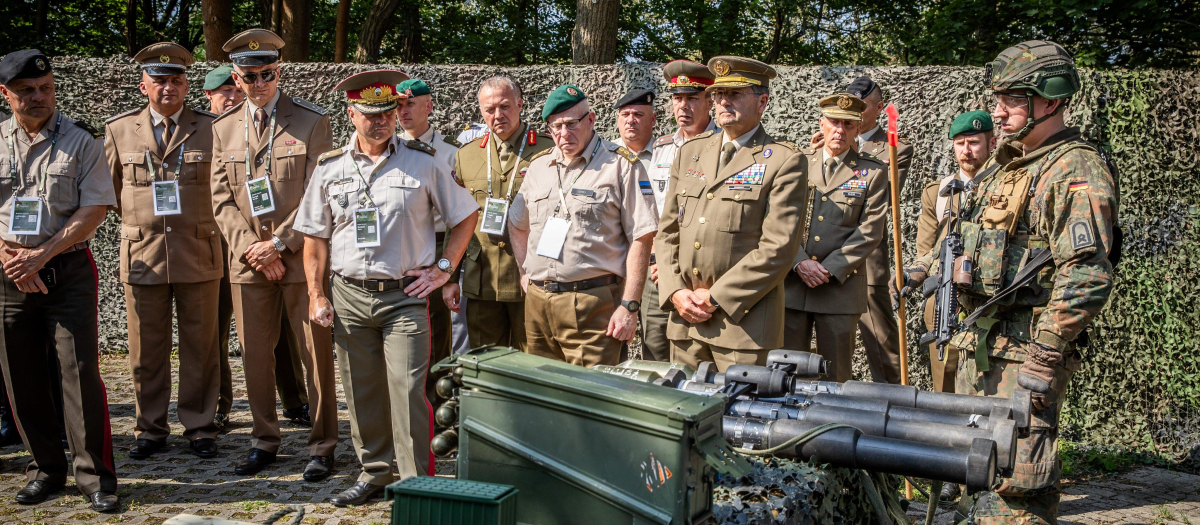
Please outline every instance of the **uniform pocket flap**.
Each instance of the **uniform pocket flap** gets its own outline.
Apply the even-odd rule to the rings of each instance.
[[[865,191],[861,190],[839,190],[834,191],[830,197],[835,203],[852,206],[857,205],[862,205],[865,198]]]
[[[531,189],[528,193],[528,200],[532,202],[540,201],[545,199],[549,197],[552,192],[552,189],[548,187],[544,188],[538,189]]]
[[[726,191],[722,192],[721,197],[723,200],[744,201],[755,201],[760,198],[762,191],[762,185],[727,185]]]
[[[71,162],[51,162],[47,169],[49,174],[58,177],[67,177],[73,175],[72,164]]]
[[[357,192],[360,188],[360,183],[357,179],[351,178],[343,178],[330,183],[327,191],[330,196],[336,196],[351,192]]]
[[[184,152],[184,163],[197,163],[211,161],[210,154],[211,153],[200,150],[189,150]]]
[[[701,184],[681,184],[678,192],[680,195],[697,198],[700,197],[704,190],[704,186]]]
[[[124,164],[140,165],[145,163],[146,157],[146,151],[124,151],[119,153],[121,163]]]
[[[213,237],[220,234],[220,231],[214,221],[210,223],[204,223],[197,225],[196,237],[201,239]]]
[[[238,163],[245,162],[246,158],[246,154],[245,150],[233,150],[229,151],[221,152],[221,160],[225,161]]]
[[[306,154],[306,145],[301,143],[302,144],[297,144],[280,146],[276,146],[273,153],[275,157],[279,158],[304,155]]]
[[[121,230],[121,237],[123,240],[136,241],[142,240],[142,233],[140,227],[131,225],[122,225]]]
[[[420,187],[420,181],[413,177],[403,174],[393,175],[387,177],[388,187],[409,188],[416,188]]]
[[[466,250],[465,255],[468,259],[473,261],[477,261],[482,251],[482,247],[480,242],[475,238],[473,237],[468,245]]]

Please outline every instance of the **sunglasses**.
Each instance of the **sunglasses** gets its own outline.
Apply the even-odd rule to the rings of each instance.
[[[270,70],[265,70],[260,73],[249,72],[247,73],[233,73],[236,75],[246,84],[256,84],[260,76],[265,84],[272,82],[278,78],[278,70],[274,69]]]

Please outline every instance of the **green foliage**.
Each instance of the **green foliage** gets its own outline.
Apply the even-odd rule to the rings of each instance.
[[[0,3],[0,19],[5,21],[6,27],[0,34],[0,54],[23,48],[35,47],[50,55],[108,56],[124,51],[123,29],[125,6],[124,0],[66,1],[52,3],[47,0],[8,0]]]
[[[1132,455],[1099,450],[1086,445],[1065,440],[1059,440],[1059,456],[1062,463],[1062,478],[1076,480],[1097,475],[1119,473],[1127,471],[1139,461]]]

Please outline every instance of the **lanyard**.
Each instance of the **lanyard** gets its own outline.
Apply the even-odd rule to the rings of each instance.
[[[183,155],[186,142],[180,144],[179,149],[179,153],[176,164],[173,180],[179,180],[180,171],[183,163]],[[151,158],[149,149],[147,148],[145,155],[146,158],[147,168],[151,175],[151,180],[157,180],[158,176]]]
[[[351,163],[353,164],[360,179],[364,185],[364,191],[365,195],[370,202],[372,207],[378,208],[371,195],[370,187],[371,183],[363,176],[352,148],[350,158]],[[372,172],[372,181],[376,175],[390,157],[390,152],[386,151]],[[342,169],[345,175],[344,163]]]
[[[521,145],[518,152],[512,173],[510,175],[507,193],[505,197],[506,202],[510,202],[517,173],[521,162],[524,149],[527,141],[524,140],[525,134],[521,133]],[[493,198],[492,179],[492,164],[491,151],[489,151],[487,157],[487,188],[488,198]],[[497,158],[499,158],[499,149],[497,145],[493,143],[490,149],[496,151]],[[527,124],[526,130],[529,128]]]
[[[277,105],[272,109],[269,126],[267,130],[267,152],[264,164],[265,177],[269,177],[271,166],[274,133],[275,129]],[[249,108],[251,104],[247,103],[246,108],[245,133],[244,135],[245,145],[245,158],[247,178],[252,180],[252,157],[249,150],[249,123],[252,119]]]
[[[561,186],[559,187],[560,201],[559,206],[556,206],[553,214],[557,215],[560,209],[567,209],[565,195],[566,191],[570,191],[580,177],[586,170],[595,157],[601,143],[600,139],[596,137],[596,145],[593,149],[587,162],[571,182],[569,186],[564,189],[562,185],[563,181],[560,164],[555,160],[556,173]],[[568,173],[569,176],[569,168]]]
[[[60,129],[61,124],[62,114],[60,113],[56,122],[52,135],[50,150],[44,162],[37,181],[39,196],[44,196],[47,177],[48,165],[53,155]],[[17,178],[17,171],[16,166],[19,160],[16,154],[14,127],[14,122],[17,116],[13,115],[9,121],[9,135],[7,143],[10,159],[10,177]],[[25,186],[24,177],[19,177],[18,190],[24,190]],[[22,167],[25,162],[21,161]]]

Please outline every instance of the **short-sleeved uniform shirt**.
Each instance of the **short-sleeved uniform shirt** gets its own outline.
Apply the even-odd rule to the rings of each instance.
[[[654,194],[648,174],[650,169],[653,155],[652,144],[648,144],[646,149],[639,151],[635,151],[624,143],[623,139],[619,138],[613,143],[625,148],[634,154],[643,167],[643,174],[639,181],[639,190],[643,195],[654,198]],[[653,212],[657,220],[661,208],[656,201],[652,200],[652,204],[654,204]]]
[[[0,174],[0,238],[28,247],[35,247],[44,243],[65,226],[68,220],[81,206],[116,206],[116,197],[104,151],[104,144],[99,134],[81,126],[73,119],[55,111],[39,133],[31,140],[12,116],[0,123]],[[42,197],[40,230],[38,235],[8,235],[14,197]],[[88,241],[95,236],[92,232],[87,235]]]
[[[459,146],[450,142],[452,139],[436,131],[431,125],[423,134],[415,139],[432,147],[435,151],[435,157],[441,162],[445,163],[445,174],[450,177],[453,183],[453,175],[452,173],[455,161],[455,156]],[[440,215],[435,217],[435,231],[440,233],[446,231],[446,226]],[[405,130],[399,133],[402,139],[409,140],[413,138]]]
[[[356,147],[357,133],[339,153],[322,158],[313,174],[296,217],[294,228],[308,235],[330,239],[331,270],[343,276],[358,279],[401,279],[408,270],[435,264],[434,211],[438,213],[454,226],[479,209],[469,192],[453,182],[444,163],[424,151],[405,146],[403,140],[393,137],[385,156],[374,162]],[[355,210],[372,207],[378,210],[380,247],[356,248]]]
[[[527,255],[523,266],[530,279],[541,281],[572,282],[613,274],[624,277],[626,273],[625,260],[633,240],[658,231],[652,197],[641,193],[638,182],[646,178],[642,164],[618,152],[627,150],[594,134],[580,156],[568,162],[559,148],[532,161],[520,190],[511,205],[510,220],[513,227],[529,231]],[[566,200],[566,210],[559,210],[558,217],[570,219],[571,224],[558,260],[536,254],[545,227],[562,200]]]

